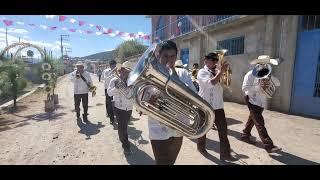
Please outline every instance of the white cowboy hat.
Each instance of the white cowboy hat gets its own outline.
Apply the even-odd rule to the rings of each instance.
[[[84,66],[84,64],[80,61],[79,61],[74,65],[77,66]]]
[[[255,64],[259,64],[264,63],[262,64],[269,63],[273,65],[279,65],[279,59],[271,59],[270,56],[266,55],[261,55],[256,59],[255,59],[249,63],[253,65]]]
[[[124,64],[123,62],[121,67],[126,69],[130,71],[132,70],[132,63],[128,61],[125,61]]]
[[[184,67],[182,60],[177,60],[175,63],[175,67]]]

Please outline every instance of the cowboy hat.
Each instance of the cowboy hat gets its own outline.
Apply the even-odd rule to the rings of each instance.
[[[183,64],[182,60],[177,60],[175,63],[175,67],[179,67],[183,68],[184,66],[184,68],[188,66],[188,64]]]
[[[74,65],[77,66],[84,66],[84,64],[80,61],[79,61]]]
[[[269,63],[273,65],[279,65],[279,59],[271,59],[270,56],[266,55],[261,55],[259,56],[258,57],[258,58],[253,60],[252,62],[251,60],[250,64],[254,65],[255,64],[262,64]]]
[[[123,63],[122,64],[121,68],[124,68],[130,71],[132,70],[132,66],[131,62],[127,61],[126,61]]]

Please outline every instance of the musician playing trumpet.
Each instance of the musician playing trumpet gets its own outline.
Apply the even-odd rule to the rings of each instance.
[[[83,109],[84,111],[83,116],[83,120],[84,122],[88,122],[87,116],[88,114],[88,95],[89,91],[92,91],[92,96],[94,96],[96,87],[94,86],[89,73],[88,72],[84,70],[84,65],[80,60],[76,65],[77,69],[71,73],[71,79],[74,84],[74,100],[75,108],[77,119],[80,119],[80,103],[82,100]]]
[[[132,113],[133,101],[133,99],[131,98],[126,97],[124,93],[119,91],[121,86],[121,88],[122,88],[126,86],[126,82],[129,74],[131,71],[132,67],[131,62],[127,61],[122,64],[122,65],[119,71],[120,74],[119,77],[113,77],[110,81],[109,86],[107,90],[107,92],[109,96],[113,96],[114,104],[114,110],[118,124],[118,132],[119,138],[122,144],[122,147],[124,151],[124,154],[128,154],[128,155],[132,153],[130,146],[130,144],[128,138],[128,134],[127,130],[129,121]],[[124,91],[130,93],[131,93],[130,90],[126,89],[129,91]],[[120,86],[120,82],[122,85]],[[123,91],[125,89],[121,89]]]
[[[261,55],[250,64],[256,65],[254,69],[249,71],[245,76],[243,82],[242,89],[245,94],[245,101],[247,105],[250,112],[249,117],[242,134],[241,140],[248,143],[252,144],[256,143],[251,139],[251,131],[254,125],[255,125],[261,140],[264,145],[264,147],[268,153],[278,152],[282,149],[273,144],[273,142],[269,136],[264,122],[264,118],[262,114],[263,110],[267,107],[267,99],[270,95],[267,94],[263,91],[270,87],[271,83],[275,86],[280,86],[279,80],[275,77],[271,75],[266,75],[268,76],[263,77],[263,71],[269,71],[268,68],[261,69],[264,67],[269,67],[265,65],[275,60],[266,55]]]

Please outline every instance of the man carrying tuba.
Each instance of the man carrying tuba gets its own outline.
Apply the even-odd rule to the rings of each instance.
[[[87,116],[88,114],[88,93],[90,90],[90,88],[95,88],[91,79],[90,74],[86,71],[84,71],[84,65],[80,60],[76,65],[77,69],[71,73],[71,79],[74,84],[74,98],[75,108],[77,119],[80,119],[80,103],[82,100],[83,109],[84,111],[83,116],[83,120],[84,122],[88,122]],[[95,91],[92,92],[95,93]]]
[[[220,144],[220,160],[224,160],[233,161],[238,160],[231,155],[230,144],[227,135],[227,124],[225,116],[224,107],[223,94],[223,88],[220,82],[221,77],[227,69],[228,65],[225,61],[221,65],[221,67],[217,68],[218,63],[219,59],[219,55],[216,53],[210,53],[206,55],[204,61],[205,65],[198,73],[197,78],[199,81],[200,90],[199,88],[199,95],[209,103],[213,107],[215,115],[215,119],[214,121],[217,127],[219,136]],[[200,153],[204,155],[208,154],[205,148],[206,146],[206,135],[202,136],[204,137],[199,138],[197,144],[197,148]]]
[[[153,151],[156,163],[156,165],[173,165],[175,162],[180,150],[182,144],[183,138],[181,134],[174,130],[168,127],[149,117],[148,125],[149,129],[149,138],[150,138]],[[196,90],[193,84],[190,76],[187,70],[182,68],[175,68],[175,62],[177,58],[177,48],[176,44],[172,41],[169,40],[162,43],[160,47],[159,54],[159,60],[158,58],[159,63],[168,67],[173,73],[177,77],[191,89],[196,92]],[[157,98],[155,94],[150,94],[151,103],[156,101]]]
[[[263,110],[267,105],[267,99],[268,95],[264,91],[264,89],[268,89],[272,82],[274,86],[280,86],[279,80],[275,77],[271,75],[271,69],[269,63],[275,62],[275,59],[270,59],[270,57],[266,55],[262,55],[250,63],[255,65],[254,69],[249,71],[245,76],[243,81],[242,90],[245,94],[245,101],[247,104],[250,113],[249,117],[242,134],[241,139],[243,141],[251,144],[256,143],[250,139],[251,135],[251,131],[254,125],[255,125],[261,140],[267,152],[270,153],[280,151],[281,149],[273,144],[273,142],[269,136],[266,128],[264,124],[264,119],[262,115]]]

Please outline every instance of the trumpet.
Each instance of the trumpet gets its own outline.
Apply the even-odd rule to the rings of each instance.
[[[119,91],[125,98],[129,99],[133,97],[133,95],[131,87],[128,87],[126,82],[121,79],[119,74],[118,73],[121,68],[122,65],[118,63],[117,63],[116,67],[111,71],[111,76],[118,78],[116,79],[118,80],[116,85],[119,90]]]
[[[229,66],[228,66],[226,70],[221,77],[221,80],[224,86],[228,88],[230,87],[231,83],[231,76],[232,72]],[[219,50],[215,50],[214,52],[218,54],[219,58],[219,62],[220,66],[224,63],[224,58],[225,54],[229,51],[226,49],[223,49]]]
[[[93,93],[92,94],[92,96],[93,98],[96,94],[97,87],[95,86],[90,86],[89,88],[89,92]]]

